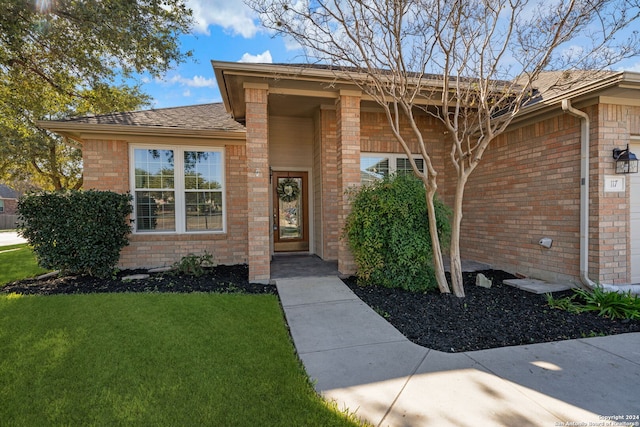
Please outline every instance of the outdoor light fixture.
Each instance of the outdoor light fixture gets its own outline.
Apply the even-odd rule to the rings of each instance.
[[[626,149],[613,149],[613,157],[616,162],[616,173],[621,174],[638,173],[638,159],[635,154],[630,153],[628,144]]]

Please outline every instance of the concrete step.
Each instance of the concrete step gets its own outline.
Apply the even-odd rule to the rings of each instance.
[[[530,292],[537,294],[541,294],[564,291],[572,288],[571,284],[563,283],[552,283],[536,279],[509,279],[504,281],[505,284]]]

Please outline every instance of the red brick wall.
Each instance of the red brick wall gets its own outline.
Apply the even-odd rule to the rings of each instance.
[[[329,260],[338,259],[338,246],[341,229],[338,221],[340,193],[339,189],[337,163],[337,123],[336,110],[332,108],[322,108],[317,119],[316,128],[316,161],[314,166],[316,170],[321,169],[322,213],[322,230],[323,238],[321,242],[323,258]],[[393,135],[384,114],[379,112],[363,111],[360,115],[360,152],[403,153],[402,148]],[[421,116],[417,120],[435,166],[439,174],[439,181],[442,185],[439,196],[444,197],[446,192],[444,168],[445,156],[444,132],[440,123],[431,117]],[[407,121],[403,119],[401,125],[404,137],[410,142],[412,151],[417,154],[419,150],[416,139],[409,127]],[[359,169],[360,160],[358,153],[357,165]],[[357,179],[359,184],[359,175]]]
[[[120,193],[130,192],[129,177],[128,145],[126,141],[118,140],[86,140],[83,145],[83,186],[85,189],[108,190]]]
[[[267,101],[268,93],[266,88],[254,88],[246,87],[245,91],[246,111],[246,135],[247,167],[246,171],[248,199],[248,233],[251,237],[248,242],[249,272],[249,280],[256,282],[268,282],[270,278],[270,246],[269,219],[270,215],[269,202],[269,166],[268,143],[268,124]]]
[[[351,210],[351,204],[345,191],[354,186],[360,185],[360,95],[342,93],[336,105],[337,131],[337,171],[338,193],[338,230],[342,230],[347,216]],[[355,262],[345,239],[340,239],[338,246],[338,270],[343,274],[353,274],[356,270]]]
[[[3,210],[0,214],[14,215],[17,214],[17,200],[15,199],[2,199],[4,202]]]
[[[361,113],[361,151],[366,152],[395,153],[404,153],[403,149],[393,134],[386,117],[384,113],[365,111]],[[410,148],[413,153],[419,153],[419,147],[417,139],[412,130],[407,119],[403,115],[400,120],[400,127],[403,138],[410,143]],[[443,136],[439,126],[433,118],[424,116],[417,116],[416,121],[424,137],[438,131],[439,133],[438,137]]]
[[[220,264],[247,264],[247,196],[246,151],[243,145],[230,145],[225,147],[227,233],[223,234],[130,234],[130,245],[121,250],[120,268],[153,267],[171,265],[182,257],[191,253],[197,254],[206,251],[214,255],[215,261]],[[83,148],[84,174],[84,187],[88,189],[107,190],[123,193],[130,191],[129,172],[128,145],[126,141],[87,140]]]
[[[630,180],[628,175],[625,192],[604,193],[604,175],[615,175],[615,163],[612,157],[613,148],[625,148],[630,139],[630,135],[640,135],[640,107],[632,107],[601,104],[591,109],[598,119],[592,121],[592,138],[596,138],[597,144],[591,147],[592,158],[597,156],[602,160],[597,163],[592,159],[592,184],[591,217],[599,217],[599,223],[593,225],[591,237],[590,272],[593,280],[603,283],[621,284],[630,282],[630,218],[629,214]]]
[[[337,132],[336,111],[332,108],[321,108],[316,126],[317,131],[316,142],[317,153],[314,172],[319,172],[319,176],[315,177],[314,182],[319,182],[322,199],[320,204],[316,204],[316,209],[321,209],[322,236],[316,237],[316,245],[321,245],[323,260],[338,260],[338,245],[340,237],[340,230],[338,221],[339,203],[338,173],[337,166]]]
[[[578,118],[560,112],[557,116],[509,132],[494,141],[483,157],[482,163],[471,176],[465,195],[462,240],[462,257],[489,263],[495,267],[544,279],[578,282],[580,274],[579,255],[580,169],[580,122]],[[606,175],[615,175],[615,163],[612,158],[612,149],[625,147],[631,134],[640,134],[640,108],[601,104],[584,109],[590,116],[590,181],[589,276],[594,282],[614,284],[628,283],[630,279],[629,249],[629,181],[625,193],[604,193],[604,180]],[[537,243],[540,237],[551,237],[554,241],[551,249],[544,249]]]
[[[471,177],[465,196],[463,228],[463,257],[488,262],[495,267],[540,278],[579,281],[579,225],[580,123],[578,119],[566,114],[560,115],[510,132],[497,139],[486,153],[478,170]],[[629,281],[629,222],[628,191],[620,193],[604,193],[604,175],[615,175],[614,164],[611,155],[613,148],[625,146],[637,122],[639,110],[630,111],[627,107],[598,105],[584,110],[591,116],[590,149],[590,186],[589,277],[596,282],[619,284]],[[553,247],[549,250],[542,248],[536,243],[541,236],[554,238]],[[485,200],[493,200],[494,204],[487,204]]]
[[[463,212],[461,248],[463,258],[483,261],[511,272],[551,280],[579,281],[580,144],[580,120],[559,110],[556,116],[543,119],[536,123],[517,128],[499,137],[486,152],[479,167],[472,175],[466,188]],[[625,193],[604,193],[604,176],[615,175],[612,149],[625,147],[631,135],[640,135],[640,107],[626,107],[615,105],[599,105],[585,109],[591,116],[590,231],[590,253],[589,272],[591,279],[601,283],[625,283],[629,281],[629,182]],[[419,124],[438,173],[438,196],[451,206],[455,190],[455,173],[448,158],[449,143],[440,123],[429,117],[419,117]],[[361,112],[361,151],[366,152],[402,152],[381,113]],[[540,237],[550,237],[555,242],[549,251],[538,244]],[[414,138],[407,129],[405,136],[409,141]],[[405,122],[401,128],[408,129]]]
[[[463,209],[461,248],[463,258],[486,262],[497,268],[545,279],[570,279],[579,277],[580,137],[578,119],[565,113],[515,130],[498,137],[486,151],[480,164],[471,176],[466,188]],[[554,239],[552,249],[544,249],[537,243],[542,236]]]

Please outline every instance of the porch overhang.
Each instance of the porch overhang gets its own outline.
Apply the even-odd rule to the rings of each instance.
[[[333,105],[340,96],[340,92],[360,90],[352,81],[358,78],[367,78],[364,74],[339,70],[327,67],[298,64],[252,64],[217,61],[211,61],[225,108],[237,122],[244,123],[246,114],[243,89],[248,85],[267,84],[269,96],[269,114],[296,117],[312,117],[320,105]],[[361,93],[362,109],[379,109],[378,104],[367,93]],[[416,100],[415,104],[430,105],[439,104],[438,96],[429,99]],[[422,79],[423,84],[438,88],[442,86],[441,80]],[[295,96],[295,102],[291,101]]]

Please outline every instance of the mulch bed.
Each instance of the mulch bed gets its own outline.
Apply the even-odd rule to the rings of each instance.
[[[640,320],[613,320],[601,317],[592,312],[576,314],[548,307],[545,296],[531,293],[503,284],[503,280],[515,277],[502,271],[488,270],[479,272],[493,280],[493,286],[489,289],[475,286],[476,273],[465,273],[464,278],[466,298],[458,298],[452,295],[443,295],[437,292],[418,294],[400,290],[372,286],[364,287],[358,286],[355,277],[345,279],[345,283],[366,303],[384,317],[410,340],[419,345],[445,352],[461,352],[501,347],[634,332],[640,332]],[[552,294],[557,298],[572,295],[574,291],[567,291]]]
[[[206,269],[206,273],[200,277],[185,275],[177,275],[170,272],[151,274],[149,278],[138,280],[122,280],[127,276],[147,273],[146,270],[121,270],[113,278],[103,279],[87,276],[72,276],[56,277],[39,280],[24,280],[11,283],[2,288],[1,292],[8,293],[49,295],[56,294],[118,293],[125,292],[168,292],[177,293],[200,292],[231,293],[277,294],[275,286],[252,283],[248,282],[248,265],[220,266]]]

